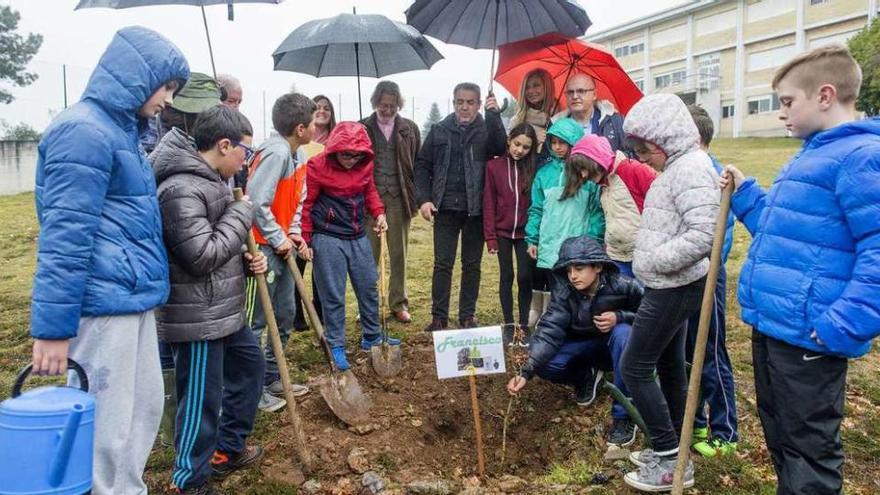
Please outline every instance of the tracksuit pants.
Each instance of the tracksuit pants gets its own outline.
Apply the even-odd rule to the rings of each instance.
[[[252,331],[246,326],[233,334],[216,340],[206,341],[172,343],[175,359],[178,406],[176,419],[175,446],[176,451],[172,481],[176,487],[183,489],[198,487],[207,482],[211,474],[211,460],[215,450],[230,454],[244,452],[246,438],[252,432],[262,389],[265,365],[260,345]]]

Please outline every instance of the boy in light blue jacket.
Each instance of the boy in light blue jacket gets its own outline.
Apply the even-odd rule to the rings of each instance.
[[[757,406],[778,481],[778,494],[842,494],[844,457],[840,428],[843,417],[848,359],[868,353],[873,338],[880,334],[880,119],[856,120],[855,105],[861,83],[861,70],[846,48],[835,44],[802,54],[778,69],[772,83],[781,103],[780,118],[793,136],[804,139],[803,148],[781,171],[768,192],[731,166],[722,177],[722,185],[734,181],[733,211],[754,238],[741,274],[738,294],[744,321],[754,327],[752,340]]]

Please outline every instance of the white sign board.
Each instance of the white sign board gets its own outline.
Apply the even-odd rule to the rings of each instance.
[[[480,375],[506,372],[505,365],[504,348],[502,340],[502,330],[500,326],[479,328],[441,331],[433,332],[434,349],[438,378],[442,379],[464,377],[472,374]]]

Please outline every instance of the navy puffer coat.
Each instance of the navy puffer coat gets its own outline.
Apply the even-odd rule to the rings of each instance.
[[[152,169],[138,142],[139,132],[145,128],[146,120],[138,117],[137,111],[167,81],[179,80],[181,87],[189,76],[189,68],[183,55],[172,43],[157,33],[142,27],[128,27],[117,32],[97,65],[79,102],[60,114],[46,130],[38,148],[36,180],[36,206],[40,228],[36,275],[34,280],[31,311],[31,336],[42,339],[66,339],[76,336],[80,317],[130,314],[149,310],[165,302],[169,293],[168,261],[163,243],[161,223]]]

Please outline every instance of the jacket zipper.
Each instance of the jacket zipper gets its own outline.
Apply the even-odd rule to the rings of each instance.
[[[518,170],[514,165],[514,182],[517,187],[510,183],[510,159],[509,155],[507,159],[508,171],[508,180],[509,186],[514,194],[515,199],[514,220],[511,233],[511,239],[516,239],[515,234],[516,228],[518,221],[518,202],[519,198],[518,187]]]

